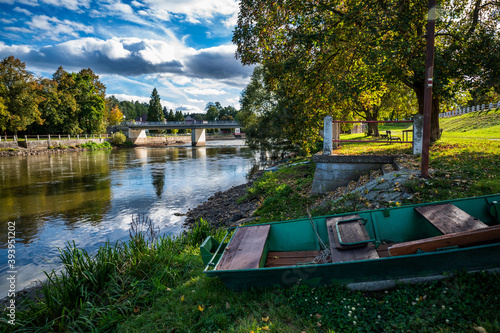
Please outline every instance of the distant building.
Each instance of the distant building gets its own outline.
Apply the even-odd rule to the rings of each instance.
[[[138,122],[147,122],[147,114],[143,114],[145,115],[141,115],[140,117],[135,118],[135,121]]]

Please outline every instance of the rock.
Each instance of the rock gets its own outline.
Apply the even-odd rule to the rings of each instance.
[[[239,203],[237,203],[238,199],[244,196],[247,190],[253,182],[251,181],[248,183],[233,187],[224,192],[217,192],[205,202],[190,210],[186,214],[186,218],[185,223],[193,224],[197,220],[202,218],[212,225],[217,226],[229,226],[240,219],[248,218],[254,213],[258,205],[258,200],[250,200]]]

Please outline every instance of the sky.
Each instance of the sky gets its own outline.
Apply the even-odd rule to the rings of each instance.
[[[157,87],[163,106],[186,113],[203,112],[208,102],[220,102],[222,106],[232,105],[238,109],[241,93],[248,83],[253,70],[252,66],[243,66],[234,56],[236,46],[231,43],[232,32],[236,24],[239,9],[237,0],[138,0],[130,1],[108,0],[0,0],[0,60],[12,55],[26,63],[26,69],[39,77],[51,78],[60,65],[68,72],[77,72],[84,68],[91,68],[106,86],[106,94],[122,100],[149,102],[152,90]]]

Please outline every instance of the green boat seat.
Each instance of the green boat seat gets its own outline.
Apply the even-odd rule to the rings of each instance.
[[[425,219],[431,223],[440,231],[444,234],[449,234],[474,230],[489,227],[486,224],[450,203],[415,207],[415,210],[422,215]]]
[[[267,240],[270,229],[270,225],[257,225],[253,226],[238,227],[224,251],[220,260],[215,269],[216,270],[228,270],[255,269],[264,266],[267,256],[264,256]]]

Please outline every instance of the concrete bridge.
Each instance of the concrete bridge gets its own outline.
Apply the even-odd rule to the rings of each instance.
[[[232,120],[230,121],[192,121],[148,122],[124,122],[119,125],[112,126],[107,130],[114,132],[122,131],[128,139],[134,142],[138,140],[147,138],[145,130],[156,130],[179,129],[190,129],[191,131],[192,146],[203,146],[206,142],[205,130],[212,128],[226,129],[239,128],[242,126],[237,122]]]

